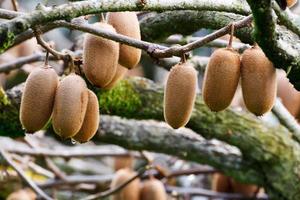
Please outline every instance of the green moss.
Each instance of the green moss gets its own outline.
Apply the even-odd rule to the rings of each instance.
[[[129,80],[121,80],[116,86],[116,87],[111,90],[100,90],[97,94],[97,95],[99,99],[99,103],[101,112],[104,113],[118,115],[126,117],[133,117],[142,105],[142,103],[138,93],[137,93],[129,82]]]
[[[14,105],[8,98],[5,93],[5,92],[1,87],[0,89],[0,136],[8,136],[13,138],[16,137],[24,136],[24,132],[21,125],[19,121],[19,113],[18,106]]]
[[[14,33],[7,31],[8,32],[2,31],[0,34],[1,41],[0,44],[0,53],[2,53],[11,46],[12,46],[14,41],[15,37]]]

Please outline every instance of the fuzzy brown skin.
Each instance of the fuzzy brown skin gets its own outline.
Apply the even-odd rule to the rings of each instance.
[[[86,34],[84,38],[83,61],[84,62],[83,67],[84,72],[88,80],[93,84],[98,87],[103,88],[111,82],[115,75],[117,68],[118,61],[119,57],[119,45],[117,42],[97,36],[90,34]],[[110,31],[116,33],[115,29],[110,25],[105,23],[96,23],[93,25],[104,30]]]
[[[86,111],[84,119],[82,126],[80,130],[73,138],[76,141],[80,143],[84,143],[89,141],[96,133],[99,126],[100,114],[99,109],[99,105],[97,96],[90,90],[88,90],[88,102]]]
[[[235,51],[231,49],[226,48],[216,50],[212,55],[209,62],[204,76],[202,92],[204,101],[207,106],[213,111],[217,112],[223,110],[228,107],[231,103],[233,99],[235,92],[237,88],[240,76],[240,58],[239,54]]]
[[[113,13],[108,13],[107,18],[108,23],[112,25],[116,30],[118,33],[132,38],[140,40],[141,38],[139,22],[137,16],[135,12],[111,12]],[[130,69],[134,68],[139,63],[141,56],[141,50],[124,44],[120,44],[120,48],[119,63],[124,66]]]
[[[57,73],[49,66],[45,66],[40,68],[35,69],[28,77],[26,81],[23,95],[21,100],[20,113],[20,120],[27,133],[33,133],[43,128],[46,124],[50,118],[53,110],[54,101],[57,88],[59,83]]]
[[[113,78],[109,84],[104,87],[104,89],[111,89],[115,86],[116,86],[119,81],[125,76],[128,70],[128,69],[119,64],[118,64],[116,72]]]
[[[290,7],[294,6],[297,2],[297,0],[287,0],[287,6]]]
[[[212,190],[218,192],[226,193],[230,193],[232,191],[230,178],[229,177],[224,175],[220,173],[215,173],[212,178]]]
[[[164,116],[165,120],[169,125],[175,129],[179,128],[186,125],[190,118],[194,104],[195,99],[196,95],[197,81],[197,73],[195,69],[190,65],[185,63],[186,64],[178,64],[172,67],[170,71],[165,89],[164,98]]]
[[[241,82],[243,97],[246,106],[249,111],[258,116],[260,116],[267,112],[271,110],[275,100],[277,87],[276,71],[271,61],[267,58],[262,50],[257,46],[250,49],[245,50],[242,55],[241,64],[242,62],[241,73]]]
[[[277,71],[277,80],[278,84],[277,91],[277,96],[281,99],[283,104],[291,114],[296,118],[300,110],[300,92],[297,91],[289,81],[286,77],[285,73],[282,71]]]
[[[140,180],[138,179],[136,179],[127,185],[120,191],[112,195],[112,200],[139,200],[140,190]],[[115,188],[120,185],[122,184],[131,178],[136,174],[135,172],[129,169],[121,169],[117,171],[114,178],[113,179],[111,184],[111,188]]]
[[[236,180],[231,179],[231,182],[232,192],[242,194],[247,197],[254,197],[258,191],[260,189],[255,185],[244,184],[234,181]]]
[[[161,181],[158,180],[154,178],[150,178],[150,179],[145,181],[142,185],[140,196],[141,198],[139,199],[144,200],[167,200],[167,194],[165,190],[164,186]]]
[[[133,156],[124,156],[120,157],[116,157],[114,160],[114,167],[115,171],[119,171],[117,170],[125,168],[132,169],[133,167],[134,160]]]
[[[83,123],[87,107],[88,101],[88,90],[85,82],[79,75],[71,74],[64,78],[61,82],[57,90],[55,100],[53,114],[53,118],[52,122],[54,130],[58,135],[64,139],[73,137],[77,133],[78,133]]]

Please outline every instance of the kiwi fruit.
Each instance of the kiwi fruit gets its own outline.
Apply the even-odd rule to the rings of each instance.
[[[86,76],[89,81],[96,86],[103,88],[111,82],[115,75],[117,68],[118,61],[119,57],[119,45],[117,42],[104,38],[90,34],[86,34],[84,38],[83,57],[83,69]],[[110,25],[106,23],[95,23],[94,26],[103,30],[109,31],[115,33],[115,29]]]
[[[134,159],[132,155],[130,155],[126,156],[116,157],[114,160],[114,167],[115,171],[119,171],[117,170],[125,168],[132,169],[133,167]]]
[[[112,200],[139,200],[140,190],[140,180],[137,178],[131,182],[118,192],[113,194],[112,196]],[[124,183],[136,175],[136,172],[133,171],[127,168],[123,169],[121,169],[117,171],[111,183],[111,189],[114,188],[115,188]]]
[[[33,133],[43,128],[49,120],[52,114],[55,96],[59,81],[56,73],[52,67],[46,64],[44,67],[38,68],[31,72],[26,81],[24,91],[21,99],[20,112],[20,120],[22,125],[25,129],[27,133]]]
[[[286,0],[288,8],[289,7],[290,7],[294,6],[297,2],[297,0]]]
[[[63,79],[58,87],[56,94],[55,99],[53,114],[53,118],[52,122],[54,130],[62,139],[70,138],[74,136],[81,128],[84,120],[88,102],[89,96],[87,87],[85,81],[79,76],[73,73]]]
[[[213,173],[212,180],[212,190],[218,192],[226,193],[230,193],[231,191],[231,181],[229,177],[224,175],[220,173],[215,173],[214,175]]]
[[[194,103],[196,97],[197,77],[197,73],[195,69],[189,64],[185,63],[181,64],[181,63],[172,67],[168,76],[164,94],[164,116],[165,120],[169,125],[175,129],[179,128],[186,125],[190,118],[193,109]]]
[[[295,117],[296,117],[300,110],[300,92],[297,91],[289,81],[286,77],[285,72],[283,71],[277,71],[277,86],[278,84],[277,91],[277,96],[281,99],[283,104],[290,113]]]
[[[99,105],[97,96],[90,90],[88,90],[88,101],[85,115],[83,123],[81,128],[77,134],[73,137],[74,140],[80,143],[84,143],[89,141],[96,133],[98,129],[99,125],[99,120],[100,116],[99,109]]]
[[[276,95],[277,84],[276,77],[276,70],[273,65],[271,61],[266,57],[264,53],[259,46],[255,45],[255,46],[251,48],[244,51],[242,55],[241,62],[241,83],[244,102],[248,110],[258,116],[260,116],[269,111],[272,107],[274,103]]]
[[[242,194],[247,197],[254,197],[258,191],[259,190],[258,186],[254,185],[247,184],[243,184],[236,181],[231,178],[230,183],[231,181],[232,192]]]
[[[142,200],[167,200],[167,194],[165,190],[164,186],[161,181],[158,180],[152,177],[150,179],[145,181],[142,185],[140,196]]]
[[[211,111],[215,111],[216,112],[221,111],[225,109],[230,105],[232,101],[237,88],[240,76],[240,55],[236,51],[231,48],[222,48],[213,52],[210,59],[205,72],[202,91],[205,104],[209,107]]]
[[[111,89],[124,77],[128,70],[128,69],[119,64],[118,64],[116,72],[113,78],[109,84],[104,87],[106,89]]]
[[[116,29],[117,33],[136,39],[140,40],[141,38],[140,28],[139,23],[137,16],[135,12],[110,12],[107,16],[107,20],[109,24],[110,24]],[[139,63],[141,56],[141,50],[124,44],[120,44],[120,48],[119,63],[127,68],[131,69],[135,67]]]

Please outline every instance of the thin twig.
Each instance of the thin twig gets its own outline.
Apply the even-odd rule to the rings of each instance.
[[[81,150],[57,150],[42,148],[36,149],[22,148],[18,148],[10,147],[5,149],[5,151],[22,155],[41,156],[56,157],[69,158],[74,157],[72,158],[79,157],[125,157],[130,155],[135,157],[137,158],[141,158],[139,157],[141,156],[136,153],[130,153],[126,152],[120,153],[115,153],[96,149],[92,151],[88,150],[89,151]]]
[[[118,192],[124,188],[126,186],[136,179],[142,176],[145,172],[151,168],[152,167],[148,165],[144,167],[143,167],[138,170],[138,173],[131,178],[126,181],[122,184],[119,185],[115,188],[113,188],[103,192],[100,192],[96,194],[88,196],[85,198],[82,199],[85,200],[91,200],[95,199],[102,198],[106,197]]]
[[[281,124],[287,128],[293,135],[295,139],[299,142],[300,142],[300,126],[297,122],[295,118],[290,114],[288,110],[287,110],[279,99],[276,99],[274,106],[273,105],[272,111],[276,116],[279,120]]]
[[[38,194],[43,198],[47,200],[52,200],[54,199],[49,196],[43,191],[31,180],[27,178],[24,172],[19,166],[15,164],[7,153],[2,149],[0,150],[3,157],[7,162],[10,166],[12,166],[14,169],[22,179],[23,180]]]
[[[218,30],[211,34],[207,35],[201,39],[190,43],[183,46],[177,46],[171,47],[165,50],[161,50],[157,49],[153,52],[153,56],[157,58],[169,57],[174,56],[179,56],[185,53],[200,47],[210,42],[227,34],[230,33],[231,29],[231,24],[228,25]],[[250,15],[241,20],[234,23],[235,25],[235,29],[237,29],[248,26],[252,22],[253,18],[252,15]]]
[[[63,59],[65,58],[67,54],[62,53],[58,51],[57,51],[50,46],[47,42],[45,42],[41,36],[41,32],[40,30],[36,28],[34,31],[35,36],[38,44],[39,44],[54,56],[59,59]]]
[[[31,55],[17,58],[11,61],[6,63],[0,64],[0,73],[6,73],[12,70],[17,69],[21,67],[25,64],[33,63],[36,62],[40,61],[44,61],[46,57],[46,54],[41,52],[37,52]],[[73,52],[74,56],[82,56],[82,50],[78,50],[78,51]],[[59,59],[51,55],[49,56],[49,60],[59,60]]]
[[[13,7],[14,11],[18,11],[19,6],[17,0],[11,0]]]

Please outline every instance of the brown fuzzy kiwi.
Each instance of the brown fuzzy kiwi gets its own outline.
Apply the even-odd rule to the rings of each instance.
[[[108,23],[112,25],[116,30],[118,33],[132,38],[140,40],[141,38],[140,29],[138,20],[137,16],[135,12],[115,12],[111,13],[108,13],[107,18]],[[135,67],[139,62],[141,57],[141,50],[124,44],[120,44],[120,50],[119,63],[127,68],[131,69]]]
[[[114,160],[114,167],[115,171],[119,171],[117,170],[124,168],[132,169],[133,167],[134,160],[133,156],[129,155],[129,156],[116,157]]]
[[[49,120],[51,116],[53,108],[55,96],[59,81],[58,82],[58,77],[56,73],[51,66],[46,65],[46,66],[39,68],[35,69],[28,77],[26,81],[24,90],[21,101],[20,112],[20,120],[27,133],[32,133],[39,130],[43,128]]]
[[[277,84],[276,77],[276,71],[271,61],[267,58],[262,50],[256,45],[251,48],[244,51],[242,55],[241,64],[242,64],[241,71],[241,82],[243,97],[246,106],[248,110],[258,116],[260,116],[269,111],[272,107],[275,101]]]
[[[83,63],[84,61],[83,68],[84,72],[88,80],[96,86],[101,88],[104,87],[110,83],[114,77],[115,73],[116,73],[119,56],[119,45],[117,42],[97,36],[90,34],[86,34],[84,38]],[[109,31],[115,33],[115,29],[110,25],[105,23],[95,23],[94,26],[103,30]]]
[[[141,191],[140,194],[140,199],[145,200],[167,200],[167,194],[165,190],[164,186],[161,181],[158,180],[154,178],[150,178],[150,179],[145,181],[142,185]]]
[[[212,190],[218,192],[226,193],[230,193],[232,189],[231,187],[231,183],[230,178],[220,173],[215,173],[212,178]]]
[[[52,122],[53,126],[55,132],[64,139],[72,137],[77,133],[78,133],[83,123],[87,107],[88,101],[88,90],[85,81],[79,76],[73,73],[63,79],[60,84],[58,88],[56,93],[53,114],[53,118]]]
[[[286,0],[288,8],[289,7],[290,7],[294,6],[297,2],[297,0]]]
[[[164,116],[165,120],[169,125],[175,129],[179,128],[186,125],[190,118],[193,109],[194,103],[196,97],[197,77],[197,73],[195,69],[190,65],[186,63],[178,64],[172,67],[169,74],[166,85],[165,89],[164,98]]]
[[[140,181],[138,178],[136,179],[127,185],[121,190],[113,195],[112,196],[112,200],[139,200],[140,190]],[[114,188],[115,188],[124,183],[131,178],[136,175],[136,172],[126,168],[127,169],[121,169],[116,172],[115,176],[112,181],[111,185],[111,189]]]
[[[81,128],[77,134],[73,137],[74,140],[80,143],[88,142],[96,133],[98,129],[99,125],[100,114],[99,109],[99,105],[97,96],[90,90],[88,90],[88,102],[86,111],[83,123]]]
[[[300,110],[300,92],[297,91],[289,81],[286,77],[284,71],[277,71],[280,73],[277,73],[277,83],[278,87],[277,88],[277,96],[281,99],[283,104],[291,114],[295,117],[296,117]]]
[[[228,107],[231,103],[237,88],[240,76],[240,57],[238,53],[234,50],[230,48],[223,48],[217,50],[212,54],[209,62],[206,69],[203,82],[203,86],[202,91],[205,104],[213,111],[217,112],[223,110]]]
[[[119,64],[118,65],[117,70],[112,80],[109,84],[104,87],[106,89],[111,89],[124,77],[128,70],[128,69]]]
[[[231,182],[232,192],[242,194],[247,197],[254,197],[259,190],[258,186],[254,185],[247,184],[243,184],[235,181],[236,180],[231,179],[230,182]]]

